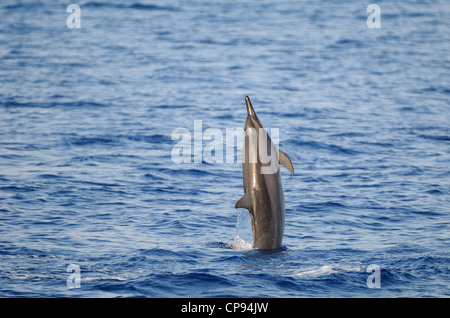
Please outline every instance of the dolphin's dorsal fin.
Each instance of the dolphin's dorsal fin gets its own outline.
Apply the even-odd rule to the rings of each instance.
[[[250,195],[246,194],[243,197],[236,202],[235,206],[236,210],[238,208],[244,208],[248,210],[250,210],[252,205]]]
[[[285,167],[290,171],[293,176],[294,174],[294,169],[291,161],[289,157],[280,149],[278,149],[279,153],[279,163]]]

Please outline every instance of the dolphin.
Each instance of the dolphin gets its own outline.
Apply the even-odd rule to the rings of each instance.
[[[236,202],[235,208],[244,208],[248,210],[251,217],[253,237],[253,248],[262,250],[277,249],[281,247],[282,240],[284,232],[285,218],[285,203],[280,171],[279,164],[285,166],[294,176],[294,169],[290,158],[273,144],[264,126],[257,116],[255,112],[248,96],[246,96],[247,117],[244,127],[245,134],[242,160],[244,196]]]

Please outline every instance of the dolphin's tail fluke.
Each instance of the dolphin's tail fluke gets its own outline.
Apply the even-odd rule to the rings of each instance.
[[[248,96],[246,96],[245,99],[247,108],[247,112],[249,116],[251,116],[255,117],[256,115],[250,100]]]

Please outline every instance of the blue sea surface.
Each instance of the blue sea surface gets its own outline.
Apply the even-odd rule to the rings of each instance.
[[[0,297],[450,297],[450,1],[379,1],[381,28],[368,28],[369,1],[180,1],[103,1],[79,0],[81,28],[68,28],[68,1],[5,1],[0,3]],[[279,129],[279,147],[290,156],[296,172],[294,177],[281,166],[286,205],[286,224],[282,250],[269,252],[253,250],[249,213],[233,206],[243,194],[242,169],[236,144],[233,162],[195,162],[196,147],[192,148],[190,163],[176,163],[171,154],[178,141],[171,134],[182,127],[194,137],[195,121],[202,123],[200,134],[210,128],[226,133],[227,129],[242,129],[246,116],[244,96],[249,95],[259,117],[266,127]],[[79,266],[79,287],[73,284],[71,265]],[[199,155],[209,142],[204,139]],[[378,264],[379,271],[367,270]]]

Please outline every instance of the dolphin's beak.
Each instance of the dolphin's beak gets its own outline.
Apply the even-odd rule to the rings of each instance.
[[[249,116],[255,117],[256,115],[251,103],[251,102],[248,96],[246,96],[245,99],[247,108],[247,112]]]

